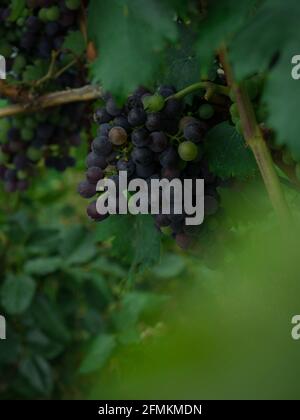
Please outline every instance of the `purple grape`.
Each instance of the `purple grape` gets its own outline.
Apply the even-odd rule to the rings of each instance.
[[[129,178],[130,177],[134,174],[136,168],[134,162],[131,160],[125,161],[127,160],[122,159],[117,162],[117,167],[118,171],[126,171]]]
[[[96,193],[96,185],[94,184],[92,184],[87,181],[82,181],[78,186],[78,193],[84,198],[88,199],[93,197]]]
[[[154,155],[153,157],[153,152],[146,148],[134,148],[131,154],[131,156],[134,162],[139,165],[146,166],[150,165],[153,161]]]
[[[113,149],[112,143],[109,141],[107,137],[101,136],[103,137],[98,137],[92,141],[92,149],[95,154],[102,156],[109,156]]]
[[[143,108],[134,108],[129,112],[128,117],[128,122],[133,126],[138,126],[144,124],[146,120],[146,114]]]
[[[184,129],[184,137],[188,140],[195,142],[193,143],[198,143],[204,140],[204,138],[207,128],[206,124],[199,121],[199,122],[186,125]]]
[[[104,108],[101,108],[96,111],[94,115],[95,122],[96,122],[99,124],[107,123],[111,121],[112,120],[112,116],[109,114],[107,112]]]
[[[114,117],[116,117],[120,115],[122,111],[122,109],[118,107],[116,103],[113,98],[109,98],[106,104],[106,108],[105,108],[108,114]]]
[[[107,163],[105,158],[96,154],[93,152],[92,152],[87,156],[86,163],[86,164],[88,168],[96,166],[97,167],[101,167],[99,168],[104,169],[107,167]]]
[[[103,215],[99,214],[97,210],[97,201],[92,201],[87,208],[87,214],[92,220],[97,221],[102,221],[106,219],[109,215],[110,214]]]
[[[104,173],[101,168],[97,167],[91,167],[87,170],[86,177],[87,175],[87,180],[92,184],[97,184],[99,180],[104,178]]]
[[[131,137],[132,143],[137,147],[145,147],[149,145],[150,141],[149,132],[144,128],[137,128],[132,132]]]
[[[150,138],[150,148],[153,152],[157,153],[161,153],[162,152],[167,148],[168,144],[168,140],[165,134],[161,131],[159,132],[155,132],[151,133]]]
[[[162,125],[162,118],[160,113],[149,113],[147,116],[147,120],[145,125],[148,130],[151,131],[159,131],[163,128]]]

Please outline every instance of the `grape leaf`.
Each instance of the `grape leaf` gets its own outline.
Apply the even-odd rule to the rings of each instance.
[[[89,373],[102,368],[105,364],[112,353],[116,346],[116,340],[114,336],[109,334],[101,334],[95,339],[92,344],[90,349],[83,360],[80,367],[80,373],[84,374]]]
[[[1,288],[1,302],[5,310],[10,314],[19,314],[24,312],[29,306],[33,298],[36,289],[36,285],[32,278],[25,275],[18,276],[10,274],[5,280]]]
[[[92,65],[92,74],[94,81],[100,81],[105,89],[110,91],[119,98],[123,98],[139,84],[146,84],[151,81],[159,69],[163,58],[161,52],[167,41],[175,41],[177,35],[176,26],[173,20],[174,11],[172,6],[176,4],[171,0],[149,0],[141,5],[139,0],[124,1],[118,0],[91,0],[88,15],[88,23],[91,39],[95,41],[98,57]]]
[[[199,36],[197,44],[197,54],[200,58],[201,72],[203,77],[207,77],[208,71],[213,59],[214,55],[224,42],[230,39],[243,24],[245,21],[255,2],[254,0],[245,0],[238,2],[235,0],[214,0],[209,3],[208,8],[208,13],[205,19],[200,23]],[[247,61],[244,55],[243,57],[244,61]]]
[[[255,17],[252,18],[247,26],[241,30],[237,37],[233,41],[229,51],[234,67],[236,78],[242,79],[256,72],[267,71],[276,54],[279,58],[270,69],[270,74],[266,84],[266,88],[262,98],[266,103],[270,112],[267,122],[278,133],[278,143],[287,145],[296,159],[300,159],[300,143],[298,139],[298,123],[297,112],[300,106],[300,82],[292,79],[291,74],[292,67],[291,62],[292,57],[299,53],[299,45],[300,39],[298,31],[298,19],[300,11],[300,3],[296,0],[291,0],[288,5],[280,0],[266,0]],[[284,31],[277,29],[285,27]],[[245,60],[245,50],[248,54]]]
[[[211,171],[216,175],[224,179],[232,177],[243,179],[246,177],[254,175],[257,169],[254,157],[250,149],[246,145],[243,137],[238,134],[234,127],[227,122],[223,122],[210,130],[207,135],[206,150]]]
[[[26,67],[22,75],[23,81],[27,83],[38,80],[45,76],[47,74],[49,67],[49,63],[45,60],[35,60],[34,63],[27,66]]]
[[[157,263],[160,257],[160,235],[156,228],[155,228],[152,216],[148,215],[139,215],[136,220],[136,226],[135,249],[135,255],[133,263],[133,267],[138,267],[140,271],[152,266]]]
[[[76,56],[80,56],[85,51],[86,47],[83,35],[80,31],[70,31],[66,37],[63,44],[62,48],[65,49],[72,51]]]
[[[160,234],[156,231],[152,217],[147,215],[140,215],[136,216],[128,215],[114,215],[116,216],[111,216],[106,220],[98,225],[96,236],[99,241],[104,241],[111,240],[111,255],[115,257],[120,258],[129,263],[133,261],[133,267],[141,269],[148,267],[156,263],[159,258],[160,252]]]
[[[181,24],[179,27],[180,38],[176,44],[167,50],[166,55],[166,59],[167,65],[165,75],[163,82],[169,85],[174,85],[179,90],[199,80],[200,76],[200,69],[199,60],[196,53],[195,46],[195,34],[190,29]]]
[[[19,368],[21,374],[31,387],[38,392],[43,395],[49,395],[53,387],[53,376],[50,365],[48,363],[43,357],[36,355],[22,360]]]
[[[37,258],[30,260],[25,264],[24,269],[27,274],[45,276],[50,274],[53,273],[61,268],[63,264],[63,260],[61,258],[57,257],[47,257],[43,258]]]

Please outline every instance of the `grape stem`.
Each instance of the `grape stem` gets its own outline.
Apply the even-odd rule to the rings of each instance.
[[[219,50],[219,57],[225,73],[229,87],[233,90],[235,97],[241,121],[244,138],[251,149],[254,155],[266,187],[270,200],[277,215],[282,225],[289,226],[291,219],[291,215],[282,190],[273,162],[270,151],[267,146],[261,130],[257,122],[254,110],[248,94],[242,84],[238,84],[235,80],[225,45]]]
[[[102,89],[97,86],[88,85],[83,87],[75,89],[71,89],[62,91],[55,92],[36,97],[31,99],[24,103],[13,104],[2,108],[0,108],[0,118],[27,113],[33,113],[43,109],[59,106],[69,103],[91,101],[101,98],[102,94]]]
[[[190,94],[198,90],[206,90],[205,99],[209,100],[214,94],[219,94],[225,96],[229,96],[229,88],[226,86],[219,85],[209,81],[202,81],[193,84],[181,90],[167,98],[167,100],[172,98],[173,99],[181,99]]]

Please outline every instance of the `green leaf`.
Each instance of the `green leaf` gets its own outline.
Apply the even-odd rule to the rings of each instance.
[[[43,395],[49,395],[53,387],[53,378],[51,368],[47,361],[43,358],[39,356],[34,356],[24,359],[23,359],[19,367],[20,373],[23,377],[33,389]]]
[[[174,13],[172,0],[149,0],[141,5],[140,0],[101,0],[91,0],[88,15],[88,25],[91,37],[95,42],[99,56],[92,66],[92,74],[95,81],[100,81],[105,88],[120,98],[125,98],[138,84],[147,84],[153,80],[153,76],[158,71],[163,59],[161,52],[167,41],[175,41],[177,32],[173,19]]]
[[[97,249],[95,245],[95,241],[93,236],[91,233],[81,226],[73,226],[66,231],[63,236],[62,241],[60,248],[60,252],[62,257],[65,261],[68,266],[72,265],[76,265],[83,264],[88,262],[95,257],[97,253]]]
[[[179,91],[187,86],[196,82],[200,79],[200,66],[199,59],[197,56],[195,46],[195,35],[190,28],[180,25],[179,28],[180,37],[179,42],[170,48],[167,49],[166,56],[166,73],[163,82],[169,85],[174,85]]]
[[[209,131],[207,135],[206,150],[211,171],[216,175],[224,179],[234,177],[241,179],[254,175],[257,169],[254,157],[250,149],[248,149],[242,136],[238,134],[234,127],[227,122],[219,124]]]
[[[154,225],[153,217],[149,215],[139,215],[136,219],[136,227],[135,250],[135,255],[133,265],[134,267],[138,267],[140,271],[152,266],[158,262],[160,257],[160,249],[161,239],[160,234]]]
[[[79,31],[70,31],[66,37],[62,46],[63,49],[66,49],[71,51],[77,56],[79,56],[85,52],[86,47],[84,38],[81,32]]]
[[[186,267],[186,263],[183,257],[179,255],[169,253],[164,255],[163,256],[159,264],[155,266],[152,270],[152,271],[156,277],[157,276],[164,279],[167,279],[178,276],[183,273]]]
[[[132,241],[132,238],[135,220],[134,216],[128,215],[113,215],[96,226],[96,239],[99,241],[111,241],[111,256],[116,257],[128,262],[132,260],[134,253],[134,249]]]
[[[30,260],[25,264],[24,269],[26,273],[33,275],[41,276],[45,276],[51,274],[55,272],[61,268],[63,264],[63,260],[61,258],[57,257],[48,257],[43,258],[38,258]]]
[[[197,46],[197,54],[200,58],[201,69],[203,76],[207,76],[209,68],[215,54],[220,47],[231,38],[244,23],[255,1],[256,0],[245,0],[238,2],[235,0],[219,0],[217,1],[209,2],[208,9],[208,13],[205,19],[200,23],[199,36]],[[244,55],[243,59],[245,63],[245,51],[247,51],[247,58],[248,56],[248,51],[244,49]]]
[[[83,360],[81,364],[79,372],[85,374],[95,371],[102,368],[108,360],[114,350],[116,346],[116,340],[114,336],[109,334],[102,334],[94,339],[90,349]]]
[[[1,302],[5,310],[10,314],[20,314],[24,312],[30,305],[34,295],[36,289],[36,285],[33,279],[25,275],[18,275],[9,274],[6,278],[0,290],[1,294]]]
[[[10,8],[11,12],[9,17],[9,21],[13,22],[17,20],[21,15],[26,5],[25,0],[11,0],[10,4]]]
[[[300,40],[298,28],[298,19],[300,11],[300,3],[296,0],[292,0],[287,4],[279,0],[266,0],[257,14],[233,41],[230,50],[230,54],[234,67],[235,73],[238,79],[242,79],[256,72],[263,72],[268,70],[269,74],[262,100],[267,104],[269,112],[268,125],[276,130],[278,137],[278,144],[286,144],[296,159],[300,159],[300,143],[298,133],[298,122],[297,113],[300,106],[300,82],[292,79],[291,74],[292,67],[291,60],[294,55],[299,53],[299,44]],[[279,58],[269,71],[269,66],[272,60],[277,54]],[[245,51],[247,51],[247,59],[245,59]],[[277,29],[285,27],[284,31]]]
[[[126,330],[130,330],[135,327],[138,321],[142,315],[146,312],[152,312],[158,309],[168,298],[165,296],[156,295],[156,294],[148,292],[132,292],[126,294],[121,303],[121,310],[114,315],[114,323],[117,329],[121,331]]]
[[[49,67],[49,65],[48,61],[44,60],[35,60],[34,63],[27,66],[26,67],[22,75],[23,81],[27,83],[29,83],[40,79],[46,75],[48,71]]]
[[[58,306],[48,300],[42,296],[38,296],[31,308],[31,312],[33,316],[35,322],[35,326],[38,327],[54,340],[57,340],[64,343],[70,340],[70,334],[61,316]]]

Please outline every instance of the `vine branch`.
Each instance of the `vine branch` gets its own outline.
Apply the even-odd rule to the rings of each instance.
[[[90,101],[101,98],[102,94],[102,89],[97,86],[88,85],[81,88],[66,90],[43,95],[32,99],[26,103],[13,104],[6,107],[0,108],[0,118],[26,113],[30,113],[38,111],[42,109],[46,109],[52,107],[58,106],[69,103],[78,102]]]
[[[279,218],[281,224],[287,226],[290,221],[290,212],[285,199],[272,159],[271,154],[266,144],[262,133],[256,119],[255,113],[247,92],[242,85],[238,85],[235,80],[234,76],[228,57],[226,47],[223,47],[220,51],[219,55],[222,66],[223,66],[229,87],[233,89],[235,96],[239,113],[240,115],[243,132],[246,142],[251,149],[254,155],[262,176],[273,207]]]

